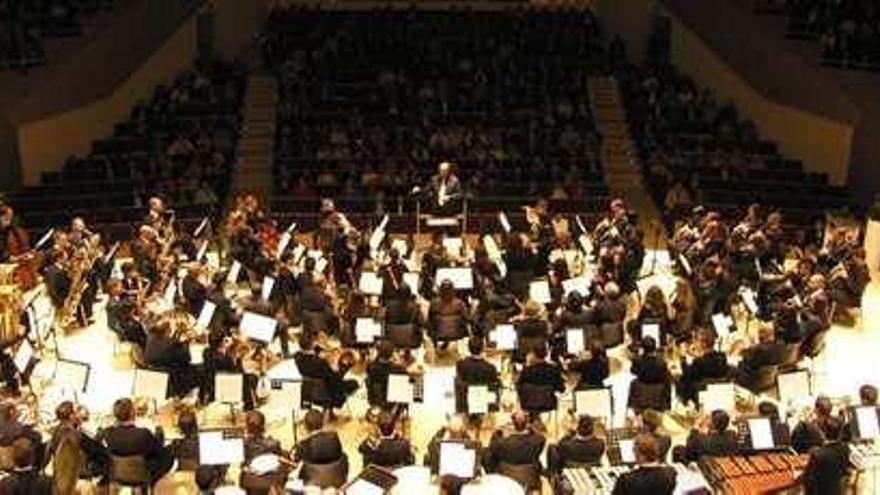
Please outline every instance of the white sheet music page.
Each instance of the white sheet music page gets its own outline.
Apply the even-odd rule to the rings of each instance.
[[[878,422],[877,409],[873,406],[864,406],[855,408],[855,412],[859,436],[862,439],[875,439],[880,437],[880,425]]]
[[[142,397],[156,401],[158,403],[163,403],[167,397],[168,383],[169,377],[167,373],[143,369],[135,369],[133,384],[133,395],[136,397]]]
[[[215,376],[215,401],[222,403],[235,404],[243,402],[243,375],[230,373],[217,373]]]
[[[489,406],[492,400],[488,386],[483,385],[479,386],[467,386],[467,400],[468,412],[471,414],[485,414],[489,412]]]
[[[805,370],[799,370],[792,372],[779,374],[777,378],[779,397],[783,405],[791,405],[803,403],[810,397],[810,378],[809,371]]]
[[[632,464],[636,462],[634,451],[634,439],[619,439],[619,445],[621,457],[622,462],[628,464]]]
[[[357,318],[355,324],[355,332],[356,342],[361,343],[373,343],[376,337],[381,336],[381,324],[371,318]]]
[[[248,311],[245,311],[239,326],[243,334],[251,339],[266,343],[271,342],[274,338],[277,324],[277,320],[271,317]]]
[[[375,272],[366,271],[361,273],[359,284],[359,288],[364,294],[373,295],[382,295],[384,280]]]
[[[196,321],[196,329],[201,330],[206,330],[209,326],[213,318],[214,313],[216,309],[216,304],[209,300],[205,300],[201,309],[198,317]]]
[[[581,328],[566,329],[566,339],[567,349],[570,354],[577,354],[583,352],[585,349],[584,332]]]
[[[549,282],[545,280],[530,281],[529,290],[529,297],[533,300],[540,303],[545,304],[552,302],[552,299],[550,291]]]
[[[656,343],[660,344],[660,328],[659,324],[655,323],[644,323],[641,325],[642,335],[643,338],[648,337],[652,337]]]
[[[239,464],[244,462],[244,440],[242,436],[237,436],[226,439],[223,431],[205,431],[199,433],[199,460],[201,465],[220,465]]]
[[[268,301],[270,298],[275,285],[276,279],[270,276],[265,276],[262,283],[261,288],[261,297],[264,301]]]
[[[517,336],[514,326],[511,324],[502,324],[497,326],[490,334],[492,341],[496,343],[496,349],[503,351],[511,351],[515,349]]]
[[[18,349],[17,349],[13,360],[16,368],[20,373],[24,373],[34,354],[34,350],[28,339],[23,339],[19,345]]]
[[[448,442],[443,442],[440,446],[440,456],[439,475],[442,476],[448,474],[468,479],[474,477],[476,462],[476,451],[473,449],[468,449],[462,443]]]
[[[597,418],[608,420],[612,419],[612,399],[611,390],[604,388],[598,389],[580,390],[574,391],[575,409],[578,416],[587,415]]]
[[[775,444],[772,433],[772,429],[770,421],[768,418],[752,418],[747,420],[748,427],[751,438],[752,447],[757,450],[765,450],[774,448]]]
[[[469,290],[473,288],[473,278],[471,268],[438,268],[436,272],[436,284],[439,285],[444,280],[450,280],[455,288],[459,290]]]
[[[415,272],[404,272],[403,277],[403,282],[408,285],[412,294],[417,294],[419,289],[419,273]]]
[[[240,262],[236,260],[234,260],[228,273],[226,281],[228,283],[234,284],[237,282],[242,266]]]
[[[716,410],[735,411],[735,386],[731,383],[719,383],[717,384],[708,384],[705,390],[699,393],[699,401],[704,411],[709,412]]]
[[[393,403],[404,403],[408,404],[413,402],[414,390],[413,384],[410,381],[409,375],[397,374],[388,374],[387,397],[387,401]]]

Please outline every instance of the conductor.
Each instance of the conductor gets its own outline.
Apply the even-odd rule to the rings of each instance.
[[[458,178],[452,171],[452,163],[443,161],[438,166],[438,172],[430,179],[429,190],[431,205],[430,209],[431,213],[437,216],[451,216],[459,213],[461,209],[462,189],[461,184]]]

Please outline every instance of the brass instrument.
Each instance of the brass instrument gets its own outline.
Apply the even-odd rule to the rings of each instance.
[[[71,280],[70,289],[61,310],[61,323],[63,328],[69,329],[74,327],[83,322],[79,311],[82,294],[88,285],[87,275],[93,264],[100,254],[98,247],[100,238],[96,235],[92,235],[84,240],[82,247],[75,250],[69,262],[69,275]]]

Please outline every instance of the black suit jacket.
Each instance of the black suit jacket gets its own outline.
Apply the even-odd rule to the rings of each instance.
[[[522,432],[511,432],[506,434],[500,431],[495,432],[490,442],[486,464],[489,469],[496,469],[500,463],[516,465],[524,465],[528,464],[539,465],[539,459],[545,444],[545,438],[539,434],[529,430]]]
[[[458,213],[462,192],[462,187],[460,182],[456,175],[450,173],[446,180],[446,187],[445,194],[447,199],[443,206],[439,205],[439,198],[442,180],[439,175],[435,175],[430,179],[429,190],[431,204],[429,210],[440,215],[448,215]]]
[[[729,375],[729,368],[726,355],[719,351],[712,351],[694,359],[691,364],[682,366],[682,371],[681,380],[693,383],[702,381],[708,379],[722,378]]]
[[[52,479],[34,470],[30,470],[22,472],[14,471],[8,476],[0,481],[0,495],[52,495]]]
[[[707,456],[719,456],[734,455],[738,453],[739,447],[737,434],[733,431],[702,433],[695,430],[692,430],[687,440],[685,448],[685,456],[688,461],[697,461],[700,457]]]
[[[671,382],[671,376],[666,363],[662,357],[655,355],[639,356],[632,362],[631,369],[632,374],[641,382],[650,384],[667,383]]]
[[[409,441],[395,436],[396,437],[385,437],[378,439],[368,439],[361,443],[359,450],[363,457],[363,465],[375,464],[379,466],[392,468],[414,464],[415,460],[411,445]]]
[[[178,341],[163,335],[148,335],[144,353],[144,359],[147,365],[164,368],[184,368],[190,365],[190,354],[187,346]]]
[[[676,472],[672,467],[656,465],[654,466],[641,466],[634,470],[621,475],[615,484],[612,495],[673,495],[676,484]]]
[[[460,360],[456,363],[456,377],[465,384],[470,385],[496,385],[500,383],[498,370],[490,363],[484,359],[472,357],[467,357]]]
[[[563,392],[565,388],[564,380],[562,374],[561,368],[557,365],[547,362],[540,362],[524,367],[521,373],[518,381],[518,385],[528,384],[549,386],[558,392]]]
[[[368,402],[372,405],[385,405],[387,401],[388,375],[392,374],[407,374],[405,367],[399,364],[387,361],[376,360],[367,365],[366,374],[366,380],[368,391]]]
[[[159,436],[155,435],[148,429],[129,424],[112,426],[99,432],[96,439],[105,445],[112,455],[121,456],[141,455],[146,457],[150,457],[159,453],[163,447],[163,439]]]
[[[561,439],[552,449],[548,449],[548,466],[551,470],[558,471],[566,467],[569,463],[573,463],[595,465],[599,465],[606,448],[604,440],[596,437],[580,438],[574,435],[567,435]]]
[[[197,278],[187,274],[183,279],[181,283],[182,294],[186,302],[187,311],[194,316],[198,316],[204,303],[208,296],[208,291]]]
[[[54,264],[47,266],[44,276],[49,297],[55,307],[61,307],[64,303],[69,293],[72,282],[68,274],[61,268]]]
[[[330,431],[319,431],[300,441],[295,448],[295,458],[304,462],[312,464],[326,464],[334,462],[340,459],[344,455],[341,443],[339,437],[336,432]]]
[[[848,447],[845,443],[837,442],[832,442],[820,447],[816,448],[811,451],[808,463],[804,470],[802,477],[805,495],[843,495],[845,491],[843,482],[848,473],[849,467],[849,456]]]
[[[279,441],[269,436],[262,435],[260,436],[248,436],[245,440],[244,444],[245,454],[245,462],[249,462],[255,457],[266,454],[274,454],[280,456],[284,456],[283,450]]]

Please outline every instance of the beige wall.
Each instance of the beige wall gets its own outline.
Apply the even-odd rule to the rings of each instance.
[[[827,173],[830,181],[838,186],[846,183],[853,131],[853,126],[842,123],[785,105],[779,104],[759,94],[702,42],[703,41],[673,16],[672,47],[674,64],[697,81],[699,85],[712,88],[721,101],[729,101],[735,104],[743,116],[755,122],[761,134],[776,141],[785,156],[802,160],[806,170]]]
[[[614,35],[620,35],[627,43],[627,49],[630,59],[638,63],[643,60],[644,50],[651,28],[651,20],[658,3],[657,0],[596,0],[596,11],[607,33]]]

